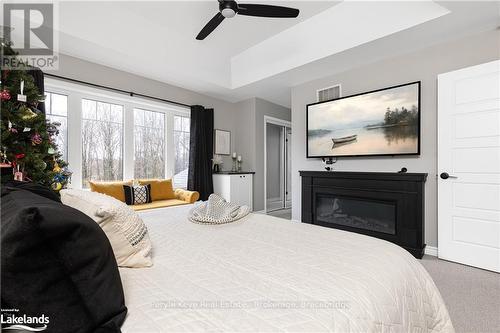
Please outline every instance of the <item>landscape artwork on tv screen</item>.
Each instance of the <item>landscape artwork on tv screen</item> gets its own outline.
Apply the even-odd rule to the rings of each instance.
[[[419,154],[420,112],[420,82],[416,82],[366,93],[345,97],[330,101],[307,105],[307,157],[329,157],[379,155]]]

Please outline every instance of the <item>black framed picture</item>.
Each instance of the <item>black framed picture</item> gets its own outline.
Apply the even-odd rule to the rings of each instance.
[[[307,105],[306,112],[306,135],[307,139],[306,148],[307,158],[371,156],[420,155],[420,81],[353,95],[336,99]]]

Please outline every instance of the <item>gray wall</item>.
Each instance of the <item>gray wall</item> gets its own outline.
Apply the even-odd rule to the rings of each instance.
[[[301,203],[301,190],[299,170],[324,170],[321,161],[317,159],[306,159],[305,139],[305,114],[306,104],[316,101],[316,90],[325,87],[340,83],[344,96],[414,81],[422,80],[421,95],[421,109],[422,125],[421,134],[421,157],[357,158],[341,158],[334,166],[335,170],[356,171],[384,171],[393,172],[407,166],[409,172],[424,172],[429,174],[426,186],[426,243],[430,246],[437,246],[437,84],[437,75],[446,72],[495,60],[500,58],[500,31],[496,30],[427,48],[410,54],[378,62],[352,70],[313,81],[292,88],[292,206],[292,218],[300,221]]]
[[[255,171],[255,159],[256,153],[255,140],[256,136],[255,134],[256,130],[255,113],[256,115],[255,106],[256,102],[254,98],[235,103],[235,111],[237,114],[237,121],[233,135],[236,141],[237,153],[242,156],[243,163],[242,164],[242,169],[246,171]],[[231,168],[230,164],[227,168]]]
[[[238,115],[235,104],[227,102],[207,96],[185,89],[111,68],[66,55],[60,54],[59,70],[51,73],[93,83],[103,85],[153,96],[191,105],[198,104],[208,108],[214,108],[214,128],[229,130],[232,132],[232,151],[236,149],[234,137],[234,130]],[[224,166],[231,168],[231,158],[227,155],[224,159]]]

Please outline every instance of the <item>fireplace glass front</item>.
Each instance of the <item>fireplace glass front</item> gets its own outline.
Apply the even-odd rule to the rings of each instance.
[[[323,224],[334,224],[384,233],[394,235],[396,231],[395,229],[396,221],[396,202],[382,201],[341,196],[329,194],[317,194],[316,199],[316,220]]]

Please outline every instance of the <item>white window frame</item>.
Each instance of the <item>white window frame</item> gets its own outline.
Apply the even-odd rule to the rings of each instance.
[[[105,100],[99,97],[92,98],[92,97],[85,96],[80,99],[80,121],[83,125],[82,108],[82,102],[84,99],[91,102],[95,102],[96,111],[97,113],[97,107],[98,103],[104,103],[110,105],[122,106],[122,123],[121,121],[122,129],[121,137],[122,141],[121,153],[122,161],[122,179],[126,179],[125,176],[125,162],[124,158],[125,154],[125,105],[117,101],[113,102],[110,98]],[[82,154],[81,150],[83,146],[80,143],[79,148],[80,146],[80,159]],[[100,121],[97,119],[90,119],[86,118],[85,120],[96,121]],[[79,134],[79,138],[80,142],[82,139],[80,130]],[[80,173],[81,171],[81,163],[80,161]],[[80,176],[80,180],[82,180],[82,176]],[[116,121],[115,124],[119,124]],[[84,185],[82,184],[80,188]]]
[[[54,94],[64,96],[66,97],[66,116],[57,115],[53,115],[52,112],[53,103],[53,99],[51,98],[50,110],[51,114],[47,114],[50,118],[51,116],[56,117],[65,117],[66,119],[66,126],[68,126],[68,121],[69,103],[69,99],[67,95],[61,94],[48,90],[44,93]],[[66,156],[63,156],[63,158],[67,158],[68,152],[68,139],[69,135],[68,132],[68,128],[66,128],[66,133],[65,140],[66,146],[65,148]]]
[[[49,92],[68,96],[67,128],[67,152],[69,167],[73,173],[71,183],[71,188],[82,188],[82,145],[81,141],[82,119],[82,99],[90,99],[123,106],[123,179],[128,180],[134,179],[134,108],[150,111],[165,113],[165,137],[166,141],[165,148],[165,177],[170,178],[174,177],[175,159],[173,124],[175,115],[191,117],[189,108],[155,101],[139,97],[134,97],[106,90],[50,78],[45,78],[45,90]]]
[[[167,112],[157,111],[150,108],[146,109],[142,107],[135,107],[131,110],[133,111],[136,109],[140,110],[145,111],[157,112],[165,114],[164,123],[164,137],[166,141],[167,144],[164,145],[165,153],[164,151],[165,161],[165,165],[164,174],[166,178],[170,178],[174,176],[172,171],[172,175],[167,174],[170,169],[167,165],[171,165],[168,163],[169,159],[167,153],[173,150],[168,148],[167,146],[170,141],[170,139],[168,136],[168,132],[167,130],[168,126],[167,124],[169,116],[168,117],[165,113]],[[134,147],[135,147],[133,140],[132,142],[131,141],[132,145],[133,145],[130,153],[132,154],[134,161],[132,164],[132,169],[131,171],[135,179],[134,169],[135,157]],[[135,122],[133,125],[133,129],[135,132]],[[171,134],[172,138],[171,138],[173,141],[173,133]],[[175,158],[175,151],[174,153],[174,160]],[[172,126],[171,128],[173,129],[173,125]],[[172,120],[172,124],[173,124],[173,120]],[[176,113],[172,114],[175,115]],[[131,116],[134,117],[134,115]],[[172,118],[173,119],[173,115]]]
[[[172,137],[174,140],[174,136],[175,128],[174,123],[172,123]],[[172,169],[175,174],[175,151],[173,159],[174,158],[172,162],[174,163],[174,168]],[[187,133],[181,129],[181,131],[176,131],[182,133]],[[177,182],[174,180],[173,179],[173,183],[175,186]],[[190,118],[190,116],[189,116],[183,116],[181,117]],[[187,186],[187,184],[186,184],[184,188],[185,190]],[[173,116],[172,119],[174,118]],[[189,156],[188,159],[189,161]],[[178,116],[180,116],[179,114]],[[175,150],[175,147],[174,148]]]

